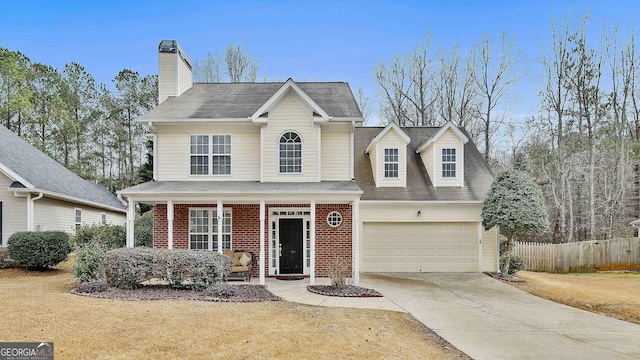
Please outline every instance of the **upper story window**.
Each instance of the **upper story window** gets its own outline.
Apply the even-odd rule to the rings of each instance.
[[[302,140],[299,134],[290,130],[282,135],[279,140],[279,173],[302,173]]]
[[[227,175],[231,174],[231,135],[190,135],[190,175]]]
[[[74,221],[75,225],[75,229],[76,231],[79,230],[82,225],[82,209],[78,208],[75,208],[75,217]]]
[[[443,148],[442,151],[442,178],[456,178],[456,148]]]
[[[384,178],[398,178],[399,174],[398,169],[399,162],[398,149],[396,148],[384,148]]]

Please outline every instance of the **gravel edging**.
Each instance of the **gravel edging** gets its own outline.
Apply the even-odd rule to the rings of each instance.
[[[189,300],[219,302],[240,302],[244,303],[253,302],[260,302],[279,301],[282,299],[268,291],[265,286],[257,285],[232,285],[237,290],[234,295],[227,297],[214,297],[207,295],[204,291],[192,290],[173,289],[166,286],[156,285],[147,285],[140,288],[128,290],[124,289],[110,288],[102,292],[83,293],[76,291],[76,289],[71,290],[72,294],[89,297],[128,301],[180,300]]]
[[[328,296],[343,297],[383,297],[383,295],[377,291],[372,289],[355,286],[348,286],[343,289],[338,289],[332,286],[324,285],[310,285],[306,287],[309,291],[316,294]]]

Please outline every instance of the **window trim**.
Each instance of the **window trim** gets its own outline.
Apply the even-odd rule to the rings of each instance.
[[[457,179],[457,148],[441,148],[441,179]],[[449,158],[449,160],[445,160],[445,157]],[[446,155],[445,152],[450,152]],[[448,167],[453,166],[453,169]],[[446,165],[447,169],[444,169]]]
[[[80,208],[74,208],[74,230],[77,231],[82,225],[82,209]],[[78,222],[78,218],[80,219]],[[78,215],[79,213],[79,217]]]
[[[400,148],[383,148],[383,179],[400,179],[400,166],[399,168],[400,160]],[[396,161],[387,161],[387,150],[395,150]],[[395,176],[388,176],[387,165],[395,165]],[[393,172],[392,168],[389,172]],[[389,155],[393,157],[393,154]]]
[[[188,210],[188,249],[192,250],[192,244],[191,235],[207,235],[206,247],[203,249],[194,249],[196,250],[217,251],[217,239],[213,239],[218,235],[217,228],[214,232],[214,222],[218,223],[217,214],[217,207],[190,207]],[[204,210],[208,211],[207,219],[208,219],[206,232],[192,232],[191,226],[192,210]],[[223,226],[223,251],[233,249],[233,215],[232,208],[228,207],[223,207],[223,216],[228,215],[229,221],[229,232],[225,232]],[[224,243],[225,234],[229,236],[229,249],[225,248]],[[211,248],[209,248],[209,243],[211,244]]]
[[[233,175],[233,138],[232,134],[224,133],[212,133],[208,134],[201,133],[197,134],[188,134],[189,158],[188,164],[189,168],[189,176],[202,177],[206,176],[219,177],[227,177]],[[214,153],[213,137],[229,137],[229,154],[219,153]],[[213,161],[214,157],[222,157],[226,155],[229,159],[229,173],[219,174],[221,173],[214,173],[214,166]],[[206,157],[207,172],[202,174],[192,173],[191,162],[193,157],[198,156]],[[198,136],[207,138],[207,150],[206,154],[202,153],[192,153],[192,137],[198,137]]]
[[[102,212],[101,215],[101,223],[102,225],[106,225],[107,223],[107,217],[106,213]]]
[[[304,174],[304,139],[300,133],[294,130],[286,130],[279,135],[277,143],[277,160],[278,174],[283,175],[299,175]],[[281,159],[281,151],[280,147],[281,145],[281,141],[284,136],[290,133],[296,134],[300,140],[299,144],[300,144],[300,172],[283,172],[280,165]],[[290,166],[296,167],[295,164]],[[285,167],[288,165],[284,165]]]
[[[342,225],[343,221],[343,217],[341,213],[338,211],[331,211],[327,216],[326,220],[328,225],[333,228],[336,228]],[[332,221],[336,221],[337,223],[336,224],[332,223]]]

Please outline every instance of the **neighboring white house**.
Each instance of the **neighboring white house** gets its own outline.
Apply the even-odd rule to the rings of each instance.
[[[129,202],[128,225],[128,246],[133,246],[133,220],[137,202],[154,205],[154,247],[217,250],[250,250],[258,260],[254,270],[264,284],[265,276],[308,275],[312,284],[317,276],[325,277],[332,259],[349,260],[357,282],[359,272],[477,272],[498,270],[498,238],[496,229],[484,231],[480,221],[482,203],[493,179],[488,166],[464,131],[451,124],[440,127],[402,128],[394,124],[384,127],[362,127],[363,118],[348,84],[343,82],[296,82],[291,79],[284,82],[191,84],[191,62],[176,42],[164,40],[159,47],[159,82],[162,103],[138,120],[149,127],[154,145],[154,180],[117,192]]]
[[[15,232],[24,231],[34,231],[57,230],[74,233],[76,228],[84,224],[106,224],[125,225],[126,208],[107,189],[84,180],[34,147],[0,124],[0,245],[6,246],[7,239]]]

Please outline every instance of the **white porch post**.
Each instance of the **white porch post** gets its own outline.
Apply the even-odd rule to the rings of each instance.
[[[265,234],[265,201],[261,199],[260,204],[260,218],[259,216],[260,222],[260,251],[259,255],[260,277],[260,285],[265,285],[265,246],[264,242]]]
[[[174,210],[173,201],[168,199],[167,204],[167,233],[168,249],[173,249],[173,230]]]
[[[218,222],[217,237],[217,243],[218,253],[222,254],[223,234],[223,227],[224,217],[223,204],[222,200],[218,200],[217,203],[217,218]]]
[[[483,269],[483,244],[482,240],[483,234],[483,228],[482,223],[478,223],[478,227],[479,245],[478,272],[482,273]]]
[[[354,285],[358,286],[360,285],[359,280],[359,262],[360,258],[359,251],[359,199],[357,199],[352,202],[352,259],[353,281]]]
[[[31,200],[32,196],[30,192],[26,194],[27,214],[27,224],[26,230],[29,231],[34,231],[35,225],[34,227],[35,220],[34,222],[35,213],[34,208],[34,204]]]
[[[126,247],[130,248],[134,248],[134,234],[135,212],[135,201],[129,198],[128,201],[127,218],[126,216],[127,221],[126,226]]]
[[[309,280],[310,285],[315,285],[315,266],[316,246],[315,241],[316,243],[316,236],[315,232],[316,224],[316,202],[311,200],[310,209],[310,215],[311,219],[310,224],[310,248],[311,246],[310,253],[310,282]]]

